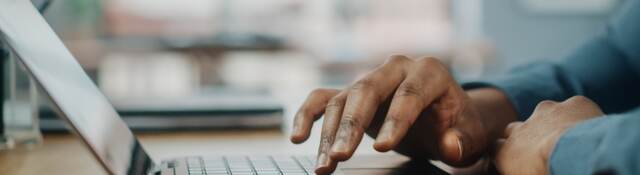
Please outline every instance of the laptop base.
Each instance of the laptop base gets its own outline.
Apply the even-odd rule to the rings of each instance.
[[[193,156],[173,159],[161,162],[161,170],[156,174],[163,175],[235,175],[239,174],[244,175],[314,175],[315,156],[203,156]],[[448,175],[448,173],[438,168],[427,162],[412,161],[405,157],[397,155],[369,155],[367,156],[355,156],[351,160],[341,163],[333,174],[378,175]]]

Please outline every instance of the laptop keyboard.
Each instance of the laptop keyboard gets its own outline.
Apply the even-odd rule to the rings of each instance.
[[[285,156],[281,157],[273,156],[238,156],[236,157],[191,157],[187,158],[188,173],[191,175],[312,175],[314,170],[315,161],[313,158],[306,156]]]

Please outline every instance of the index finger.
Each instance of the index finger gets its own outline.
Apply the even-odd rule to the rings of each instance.
[[[334,96],[340,92],[335,89],[317,89],[312,91],[307,99],[300,108],[296,114],[294,119],[292,133],[290,139],[293,143],[300,143],[305,141],[309,137],[312,123],[322,115],[327,104],[329,100]]]
[[[322,129],[320,145],[318,151],[318,157],[317,157],[315,173],[320,175],[325,174],[329,174],[335,170],[337,163],[329,157],[329,150],[332,145],[334,141],[337,129],[341,118],[342,112],[346,98],[346,93],[344,91],[339,94],[331,99],[327,105],[325,111],[325,115]]]
[[[392,94],[394,89],[402,82],[406,75],[404,66],[411,60],[402,56],[395,56],[387,63],[356,83],[349,89],[349,93],[347,97],[339,127],[336,133],[336,139],[331,148],[330,157],[335,160],[341,161],[349,159],[354,153],[362,138],[366,129],[368,128],[380,104]]]

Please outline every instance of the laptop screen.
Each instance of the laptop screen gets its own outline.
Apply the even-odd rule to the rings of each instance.
[[[130,130],[105,97],[88,76],[40,14],[28,0],[0,0],[0,31],[5,41],[52,101],[54,106],[60,116],[65,119],[90,148],[110,174],[146,174],[155,165],[142,148]]]

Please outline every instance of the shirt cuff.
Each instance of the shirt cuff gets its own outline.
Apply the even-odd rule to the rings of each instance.
[[[558,141],[549,159],[549,169],[551,174],[615,174],[624,175],[639,174],[640,170],[638,166],[640,154],[637,149],[640,148],[640,132],[637,132],[640,124],[640,107],[635,110],[621,114],[615,114],[586,121],[578,124],[572,128],[568,129],[565,133]]]
[[[550,174],[557,175],[573,175],[571,174],[582,175],[589,174],[589,171],[593,168],[594,160],[590,159],[599,147],[608,127],[602,123],[610,117],[601,117],[585,121],[567,130],[557,142],[554,149],[550,155],[548,165]]]

